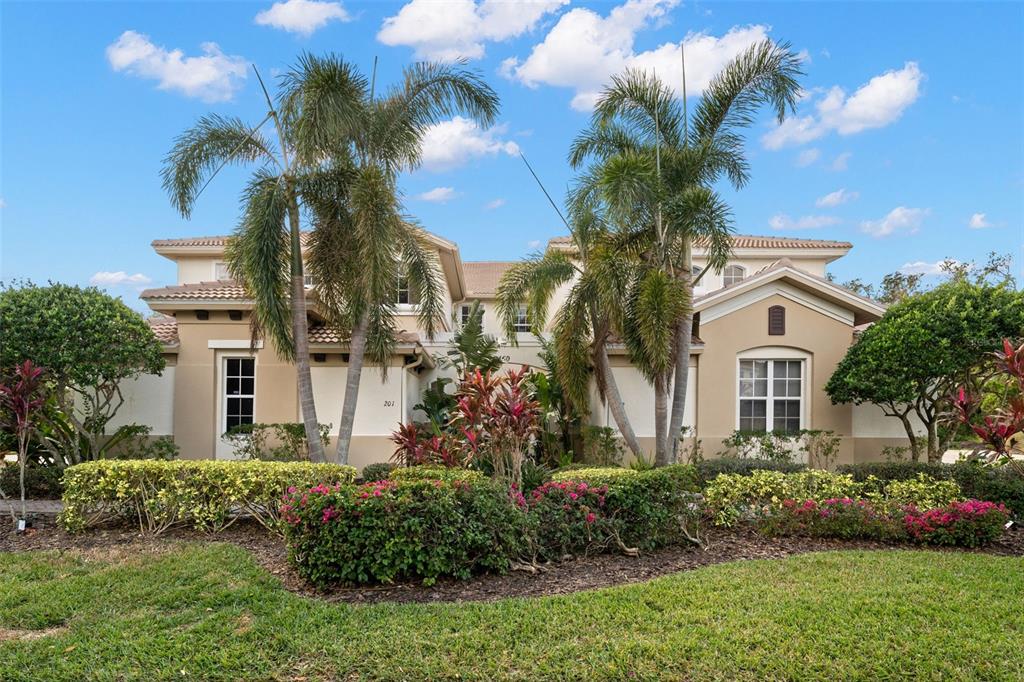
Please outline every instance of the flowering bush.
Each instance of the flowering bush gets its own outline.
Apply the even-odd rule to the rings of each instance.
[[[871,501],[876,508],[891,512],[896,512],[909,504],[925,509],[929,509],[942,506],[961,498],[961,490],[956,482],[949,480],[938,480],[921,472],[916,478],[892,481],[885,483],[869,478],[865,483],[865,497]]]
[[[528,518],[516,505],[504,488],[490,481],[438,480],[377,481],[358,485],[322,486],[291,490],[281,505],[290,559],[304,578],[319,586],[341,583],[391,582],[404,579],[419,579],[428,585],[443,576],[466,578],[479,571],[507,572],[516,557],[527,552]]]
[[[592,486],[585,482],[567,481],[551,481],[535,489],[523,499],[517,499],[518,504],[525,506],[533,520],[535,531],[535,554],[544,559],[559,559],[567,555],[600,551],[608,547],[616,537],[616,532],[607,513],[606,504],[607,486]]]
[[[847,497],[854,498],[860,497],[862,486],[854,481],[852,476],[832,473],[821,470],[810,470],[792,473],[758,470],[749,475],[731,474],[721,474],[708,484],[704,493],[707,504],[714,513],[716,523],[720,525],[732,525],[742,518],[755,518],[765,507],[779,507],[785,499],[809,499],[818,500]]]
[[[779,507],[767,510],[758,520],[758,526],[762,533],[773,536],[804,535],[815,537],[832,537],[844,539],[862,538],[884,540],[899,539],[902,535],[902,527],[894,518],[875,509],[871,502],[844,497],[827,499],[820,502],[810,499],[801,501],[790,499],[784,500]]]
[[[216,532],[227,527],[243,514],[249,514],[273,532],[279,532],[279,510],[281,496],[289,486],[307,488],[322,483],[348,483],[355,479],[356,470],[349,466],[295,462],[182,460],[172,461],[147,460],[98,460],[69,467],[64,474],[63,511],[59,519],[69,531],[77,531],[113,519],[139,524],[140,531],[156,534],[176,525],[186,525],[200,530]]]
[[[931,509],[921,512],[914,506],[907,506],[903,519],[907,533],[915,541],[932,544],[974,547],[990,543],[1002,534],[1009,515],[1004,505],[985,501],[968,500],[959,502],[954,502],[944,507]]]

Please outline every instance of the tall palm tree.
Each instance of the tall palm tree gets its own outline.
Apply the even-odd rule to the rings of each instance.
[[[228,246],[226,257],[231,275],[243,284],[254,301],[253,336],[262,332],[272,339],[279,355],[295,362],[300,407],[311,460],[317,462],[325,461],[315,408],[309,362],[307,308],[302,250],[298,185],[302,169],[296,148],[302,141],[297,130],[278,112],[265,89],[268,113],[260,123],[251,127],[238,118],[208,114],[177,137],[171,150],[165,158],[161,175],[172,204],[183,217],[189,218],[199,194],[220,170],[228,164],[259,165],[243,193],[243,216]],[[274,121],[277,138],[276,148],[260,131],[269,120]],[[307,127],[302,134],[320,133]]]
[[[516,344],[515,324],[519,307],[524,301],[534,334],[540,335],[546,323],[551,299],[560,286],[572,285],[554,320],[554,348],[561,380],[572,403],[585,409],[589,402],[589,376],[592,367],[601,399],[609,408],[619,431],[634,456],[641,457],[643,453],[625,410],[608,357],[607,348],[609,337],[619,331],[623,312],[622,303],[628,263],[615,257],[616,250],[609,247],[608,231],[595,211],[580,205],[571,214],[571,235],[575,254],[570,254],[549,249],[511,267],[502,277],[497,288],[498,310],[507,339]]]
[[[435,246],[404,212],[397,183],[399,173],[416,168],[420,163],[423,137],[428,127],[456,114],[466,115],[485,127],[493,123],[498,111],[498,97],[476,72],[466,69],[462,61],[451,64],[420,63],[405,69],[403,81],[377,98],[372,78],[369,87],[354,67],[336,56],[306,56],[283,78],[282,110],[284,119],[294,122],[299,157],[306,166],[317,169],[304,187],[313,211],[314,227],[309,244],[310,267],[317,295],[333,324],[350,332],[348,375],[339,429],[337,460],[347,464],[363,362],[367,353],[385,369],[398,335],[395,318],[399,283],[419,301],[418,319],[426,335],[432,338],[445,316],[444,284]]]
[[[787,45],[764,40],[737,55],[708,85],[691,119],[686,109],[685,89],[682,103],[674,97],[672,90],[655,76],[632,70],[614,78],[597,103],[590,126],[573,142],[569,159],[575,169],[591,163],[577,187],[577,200],[604,204],[609,215],[630,234],[629,240],[642,263],[628,297],[626,339],[632,359],[653,384],[655,395],[656,462],[662,465],[674,460],[685,409],[691,336],[693,278],[691,259],[695,242],[708,248],[708,268],[721,269],[730,251],[731,215],[727,205],[711,187],[724,176],[738,190],[750,179],[740,130],[752,124],[758,108],[769,105],[780,122],[793,110],[799,93],[800,59]],[[669,416],[669,385],[673,391]]]

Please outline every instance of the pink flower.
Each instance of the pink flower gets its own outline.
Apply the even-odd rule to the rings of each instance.
[[[586,519],[585,519],[587,524],[593,524],[596,519],[596,515],[592,512],[591,512],[586,515]]]

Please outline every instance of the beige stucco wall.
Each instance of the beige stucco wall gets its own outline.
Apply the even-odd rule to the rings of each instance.
[[[853,330],[851,326],[795,301],[776,294],[701,325],[700,334],[706,349],[699,357],[698,414],[697,430],[707,452],[713,453],[721,448],[721,441],[737,428],[738,355],[764,347],[782,347],[806,354],[808,370],[804,390],[805,428],[831,430],[843,438],[840,455],[840,461],[854,461],[852,409],[849,405],[834,406],[824,391],[824,386],[851,343]],[[779,304],[786,308],[786,335],[769,336],[767,332],[768,307]]]
[[[135,379],[123,382],[121,388],[124,402],[113,419],[107,424],[106,433],[110,434],[122,426],[133,423],[149,426],[151,430],[151,436],[167,436],[174,434],[173,408],[176,366],[169,364],[160,375],[143,375]]]

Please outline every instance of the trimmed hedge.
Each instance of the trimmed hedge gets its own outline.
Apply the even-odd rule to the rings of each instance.
[[[388,462],[382,462],[380,463],[374,463],[366,465],[363,469],[361,475],[362,481],[369,482],[388,479],[392,471],[396,468],[395,464]]]
[[[808,466],[799,463],[764,459],[727,457],[704,460],[699,462],[694,465],[701,484],[705,486],[720,474],[727,474],[750,475],[755,471],[779,471],[785,473],[793,473],[806,470]]]
[[[873,476],[883,482],[913,479],[922,473],[937,479],[953,480],[959,485],[965,497],[1004,505],[1015,518],[1024,518],[1024,478],[1008,467],[991,467],[969,462],[949,464],[917,462],[873,462],[839,466],[836,471],[849,474],[857,481],[864,481]]]
[[[280,533],[279,512],[282,497],[290,487],[307,489],[318,484],[351,483],[357,470],[349,466],[295,462],[185,460],[169,461],[146,460],[99,460],[69,467],[64,473],[64,509],[60,516],[61,523],[72,533],[112,519],[138,524],[141,531],[156,534],[176,525],[185,525],[196,529],[215,532],[224,529],[237,519],[239,513],[248,513],[270,530]]]
[[[62,477],[63,469],[56,467],[29,465],[25,472],[25,479],[26,497],[34,499],[53,499],[60,498],[63,491]],[[0,492],[9,497],[14,498],[20,498],[20,481],[19,466],[15,464],[0,464]]]
[[[425,480],[434,481],[438,480],[448,482],[458,481],[473,482],[482,481],[486,479],[483,473],[476,470],[419,465],[408,467],[399,467],[392,470],[388,479],[394,481],[420,481]]]
[[[502,486],[487,480],[466,481],[456,479],[448,481],[434,480],[378,481],[360,485],[318,486],[291,494],[282,509],[290,559],[303,577],[319,587],[339,583],[392,582],[405,579],[418,579],[429,585],[445,575],[464,579],[479,571],[508,572],[515,557],[525,554],[529,517],[520,510]]]

